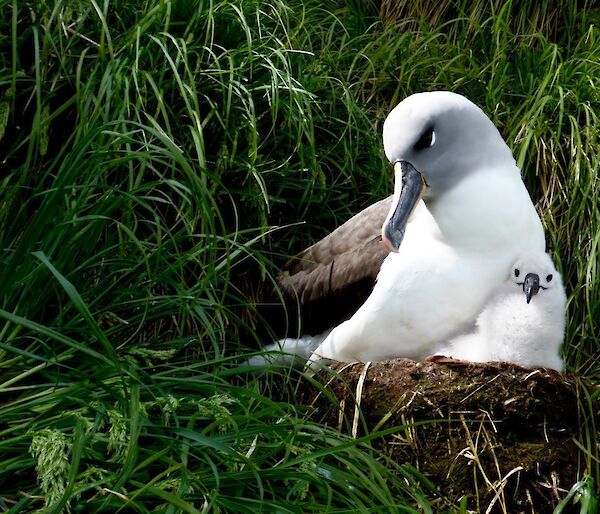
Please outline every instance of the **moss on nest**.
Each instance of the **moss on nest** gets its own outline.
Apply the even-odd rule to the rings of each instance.
[[[304,390],[304,400],[316,407],[315,416],[326,423],[357,436],[397,427],[395,431],[379,439],[376,444],[397,461],[411,464],[438,486],[442,496],[454,503],[466,498],[468,508],[483,512],[551,512],[568,490],[587,470],[577,445],[582,433],[579,410],[589,386],[573,375],[564,375],[544,369],[528,370],[509,364],[474,364],[448,360],[420,363],[405,358],[376,363],[337,364],[333,366],[338,376],[322,373],[319,377],[340,402],[336,405],[314,389]],[[600,407],[597,403],[593,409],[597,416]],[[594,426],[594,419],[589,419],[590,426]]]

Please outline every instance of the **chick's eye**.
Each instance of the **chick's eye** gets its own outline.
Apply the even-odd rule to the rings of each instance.
[[[519,269],[515,269],[514,271],[515,277],[519,277],[520,273],[520,270]]]
[[[552,280],[553,276],[554,275],[551,274],[547,275],[546,280],[548,282],[550,282]]]
[[[428,148],[434,144],[435,140],[435,134],[432,126],[431,128],[426,129],[414,146],[415,150],[420,150]]]

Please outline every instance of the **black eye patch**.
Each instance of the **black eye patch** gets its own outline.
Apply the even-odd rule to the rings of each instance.
[[[515,269],[514,271],[515,277],[519,277],[520,273],[520,270],[519,269]]]
[[[431,146],[433,141],[434,130],[433,127],[428,127],[424,132],[417,141],[414,146],[415,150],[422,150]]]
[[[551,274],[547,275],[546,280],[548,282],[550,282],[552,280],[553,276],[554,275]]]

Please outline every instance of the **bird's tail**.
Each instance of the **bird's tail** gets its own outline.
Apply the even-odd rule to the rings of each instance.
[[[263,353],[252,357],[246,361],[247,365],[258,368],[293,366],[296,367],[303,367],[311,356],[312,354],[325,339],[332,330],[327,330],[326,332],[313,336],[306,335],[299,338],[289,338],[281,339],[274,343],[267,345],[262,349]]]

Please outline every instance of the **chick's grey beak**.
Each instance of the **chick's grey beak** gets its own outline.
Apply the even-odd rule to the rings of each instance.
[[[398,161],[394,164],[395,184],[393,201],[391,208],[382,228],[382,240],[391,252],[397,252],[402,242],[409,218],[418,202],[425,192],[426,188],[426,183],[422,174],[410,163],[406,161]]]
[[[523,290],[525,293],[528,305],[530,302],[532,297],[537,294],[540,288],[540,282],[539,275],[532,273],[528,273],[525,277],[523,284]]]

